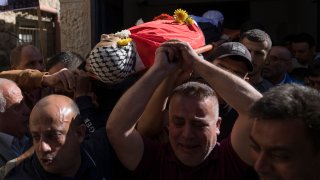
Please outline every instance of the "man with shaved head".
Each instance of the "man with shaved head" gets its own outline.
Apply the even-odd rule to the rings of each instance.
[[[74,102],[70,99],[63,96],[50,96],[43,99],[34,107],[30,116],[30,130],[33,140],[37,157],[41,165],[47,172],[54,173],[58,173],[64,176],[74,176],[80,166],[81,162],[80,144],[84,138],[85,126],[77,124],[77,115],[79,114],[79,110]]]
[[[270,51],[268,56],[266,59],[264,67],[262,72],[264,77],[265,78],[270,81],[273,85],[278,85],[296,82],[296,83],[298,82],[288,75],[287,71],[291,68],[292,61],[292,57],[291,53],[286,47],[282,46],[273,46]]]
[[[106,137],[105,130],[100,131],[90,137],[91,139],[84,141],[85,135],[85,125],[80,122],[79,109],[72,99],[61,95],[51,95],[42,99],[36,104],[31,113],[29,127],[35,149],[35,153],[29,158],[24,161],[7,175],[4,179],[15,179],[20,176],[23,179],[61,179],[65,178],[78,179],[108,179],[111,174],[111,163],[113,157]]]

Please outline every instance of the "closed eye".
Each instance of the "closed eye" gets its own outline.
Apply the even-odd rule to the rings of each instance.
[[[259,146],[253,138],[254,137],[250,136],[250,147],[253,151],[258,152],[262,151],[261,150],[260,146]]]
[[[183,126],[185,122],[183,118],[179,117],[174,117],[172,121],[174,125],[178,127]]]

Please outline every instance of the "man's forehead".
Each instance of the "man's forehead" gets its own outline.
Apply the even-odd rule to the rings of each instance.
[[[307,128],[306,124],[301,120],[295,119],[290,119],[286,120],[282,119],[255,119],[253,124],[252,131],[254,133],[261,133],[265,136],[269,135],[270,137],[273,136],[285,137],[294,136],[299,135],[297,136],[302,136],[302,134],[304,134],[308,131]],[[287,133],[282,133],[285,132]]]
[[[188,111],[188,113],[193,112],[197,114],[201,114],[201,116],[205,114],[213,114],[215,113],[213,109],[214,108],[218,106],[218,103],[216,97],[210,96],[202,98],[190,96],[186,96],[178,94],[177,94],[173,96],[169,105],[169,111],[170,113],[174,112],[176,114],[185,114],[185,111]]]
[[[72,118],[73,113],[71,108],[60,104],[57,104],[53,102],[44,102],[46,103],[41,103],[35,106],[31,113],[31,119],[40,120],[51,120],[49,119],[60,121],[70,121],[70,115]]]
[[[309,48],[309,44],[306,42],[293,42],[292,45],[293,50],[294,49],[298,49]]]
[[[313,147],[313,144],[308,132],[302,122],[297,121],[293,122],[288,120],[287,123],[279,121],[274,121],[270,123],[261,121],[255,121],[250,134],[250,138],[253,143],[257,144],[261,147],[266,150],[273,151],[286,151],[290,152],[294,151],[298,151],[309,147]],[[299,144],[299,146],[296,145]]]
[[[64,131],[68,129],[70,124],[70,122],[62,120],[46,117],[38,117],[38,119],[34,119],[30,120],[29,128],[31,133],[47,132],[47,133],[59,131]]]
[[[284,49],[278,48],[272,48],[270,51],[269,55],[278,57],[279,58],[290,59],[290,52],[286,52]]]
[[[72,119],[68,116],[66,116],[62,114],[59,112],[54,112],[50,113],[46,112],[47,113],[36,113],[32,114],[29,121],[30,121],[30,131],[32,128],[41,127],[46,127],[50,129],[60,129],[66,125],[69,125]]]
[[[261,41],[261,42],[249,40],[248,38],[244,38],[241,42],[242,44],[246,46],[246,48],[250,51],[264,51],[268,50],[268,42],[266,41]]]

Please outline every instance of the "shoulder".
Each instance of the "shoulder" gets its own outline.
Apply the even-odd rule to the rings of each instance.
[[[221,141],[221,143],[216,145],[215,149],[213,150],[213,154],[210,155],[212,159],[215,159],[217,163],[215,168],[217,168],[218,174],[224,174],[227,179],[243,179],[238,177],[245,177],[249,174],[247,173],[252,171],[252,167],[250,166],[241,159],[234,149],[231,143],[231,140],[230,135],[229,137]]]
[[[37,171],[37,169],[32,162],[34,157],[30,156],[32,157],[30,157],[26,159],[17,166],[10,171],[5,177],[4,179],[7,180],[24,179],[24,180],[39,179]]]
[[[273,84],[267,80],[263,78],[263,82],[262,80],[260,83],[253,85],[257,90],[261,93],[268,91],[269,89],[273,87]]]

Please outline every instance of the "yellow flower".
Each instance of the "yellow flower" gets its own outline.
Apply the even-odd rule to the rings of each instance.
[[[125,46],[129,44],[132,40],[131,38],[123,38],[125,39],[121,39],[117,41],[117,45],[121,46]]]
[[[174,15],[175,21],[181,24],[184,23],[188,16],[188,14],[185,10],[179,9],[178,9],[174,11]]]
[[[190,16],[189,15],[185,21],[187,25],[191,25],[194,24],[194,21],[192,17]]]

